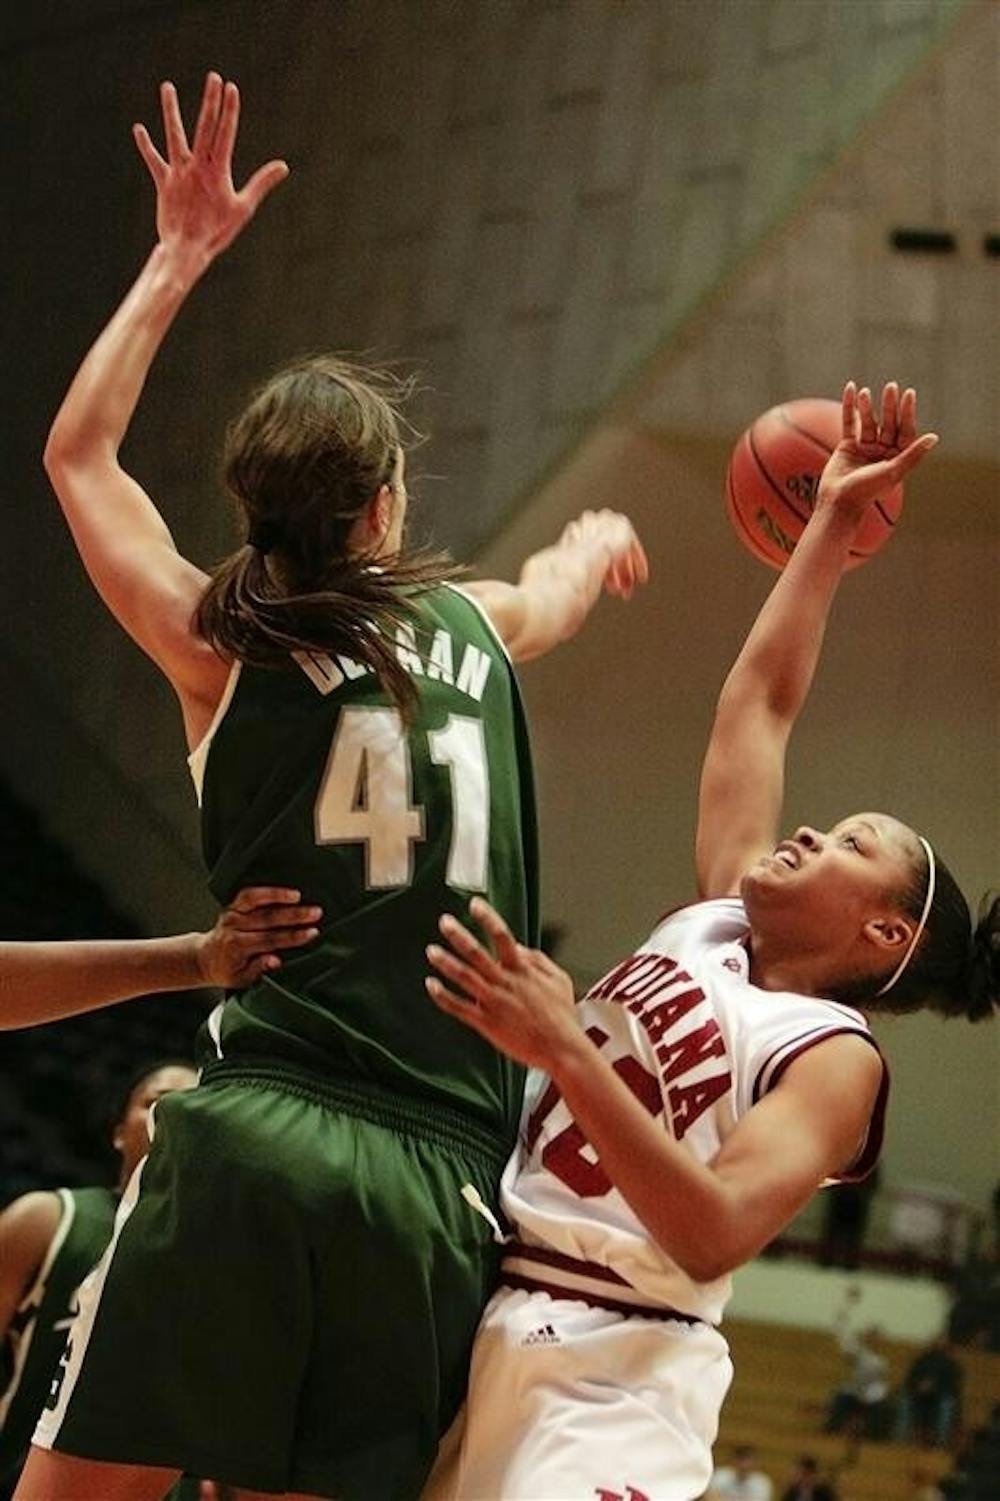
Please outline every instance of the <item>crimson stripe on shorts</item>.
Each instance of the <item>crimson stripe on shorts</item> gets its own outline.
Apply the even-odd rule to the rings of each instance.
[[[678,1321],[690,1325],[702,1324],[704,1320],[669,1307],[635,1304],[572,1289],[542,1280],[501,1269],[500,1284],[505,1287],[532,1292],[542,1291],[559,1301],[575,1301],[617,1313],[653,1318],[663,1321]]]
[[[624,1278],[607,1267],[577,1258],[549,1249],[527,1245],[515,1240],[504,1248],[504,1256],[540,1262],[544,1265],[601,1281],[609,1282],[626,1287],[630,1286]]]

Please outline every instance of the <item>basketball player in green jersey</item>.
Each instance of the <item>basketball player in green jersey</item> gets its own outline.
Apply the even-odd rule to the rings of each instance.
[[[98,1260],[109,1242],[122,1189],[149,1146],[149,1116],[152,1105],[170,1091],[192,1088],[198,1075],[192,1066],[171,1060],[146,1069],[130,1082],[114,1114],[112,1142],[121,1159],[117,1186],[32,1191],[17,1198],[0,1213],[0,1498],[10,1497],[66,1341],[78,1286]]]
[[[120,466],[117,453],[157,348],[192,287],[288,170],[274,160],[236,191],[229,175],[239,107],[237,89],[211,74],[190,145],[171,84],[162,89],[166,156],[138,126],[135,139],[156,185],[158,243],[127,297],[85,360],[52,427],[45,463],[91,578],[117,619],[162,669],[179,697],[200,798],[212,890],[223,901],[243,882],[286,882],[325,910],[316,943],[225,1005],[210,1022],[210,1056],[199,1088],[163,1103],[152,1150],[124,1205],[102,1280],[91,1280],[17,1496],[23,1501],[159,1497],[180,1468],[258,1493],[399,1501],[418,1495],[442,1434],[463,1397],[472,1336],[496,1269],[494,1193],[519,1120],[523,1071],[423,1002],[423,949],[441,907],[461,913],[473,892],[486,895],[522,940],[538,922],[534,806],[527,742],[512,660],[541,654],[576,631],[603,590],[626,597],[646,575],[646,559],[627,519],[610,512],[587,513],[525,564],[518,582],[452,587],[448,560],[405,548],[405,428],[387,380],[328,356],[298,361],[264,385],[229,431],[225,475],[246,527],[246,543],[209,577],[180,556],[150,498]],[[121,1380],[141,1360],[143,1383]]]

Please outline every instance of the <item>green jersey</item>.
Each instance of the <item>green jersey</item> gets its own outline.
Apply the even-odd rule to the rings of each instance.
[[[501,912],[521,942],[537,941],[537,834],[528,741],[518,687],[506,650],[478,605],[456,588],[444,584],[418,597],[415,623],[397,632],[397,657],[417,689],[418,705],[408,725],[375,675],[350,659],[299,655],[283,670],[236,665],[208,737],[192,756],[192,772],[201,785],[203,844],[215,897],[226,903],[245,885],[283,883],[324,909],[319,939],[302,951],[285,952],[281,970],[228,999],[209,1024],[216,1055],[231,1060],[273,1060],[386,1087],[470,1112],[512,1141],[520,1105],[523,1072],[472,1031],[437,1010],[425,993],[426,945],[435,939],[441,912],[465,916],[470,895],[481,893]]]
[[[66,1342],[68,1327],[76,1308],[75,1292],[83,1279],[101,1257],[111,1237],[120,1195],[108,1188],[62,1189],[57,1190],[63,1208],[60,1221],[41,1266],[13,1316],[2,1352],[2,1371],[0,1393],[0,1495],[14,1484],[27,1455],[35,1425],[45,1403]]]

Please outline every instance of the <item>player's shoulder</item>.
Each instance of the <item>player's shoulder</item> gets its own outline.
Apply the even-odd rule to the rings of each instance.
[[[460,583],[447,581],[423,597],[432,611],[439,614],[445,623],[474,634],[479,641],[487,643],[504,657],[510,658],[505,638],[498,621],[495,601],[484,584],[466,580]]]
[[[725,897],[691,902],[667,909],[656,921],[651,937],[652,942],[682,942],[710,947],[720,944],[742,941],[749,929],[743,902],[737,898]]]
[[[33,1263],[40,1264],[59,1227],[65,1212],[64,1199],[57,1190],[33,1190],[17,1198],[0,1213],[0,1259],[6,1264],[14,1263],[21,1268]]]

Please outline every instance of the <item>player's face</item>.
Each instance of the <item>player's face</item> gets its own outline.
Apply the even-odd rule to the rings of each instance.
[[[169,1065],[146,1076],[132,1091],[124,1114],[115,1132],[114,1143],[122,1158],[122,1181],[127,1181],[135,1167],[148,1150],[150,1145],[149,1126],[151,1108],[157,1100],[169,1093],[193,1087],[197,1081],[197,1073],[194,1069],[179,1065]]]
[[[789,937],[806,937],[811,929],[827,941],[837,933],[859,932],[867,921],[897,907],[891,896],[908,886],[918,846],[912,830],[889,815],[865,812],[844,819],[825,832],[803,825],[759,860],[744,877],[741,889],[752,924],[779,921],[789,927]]]

